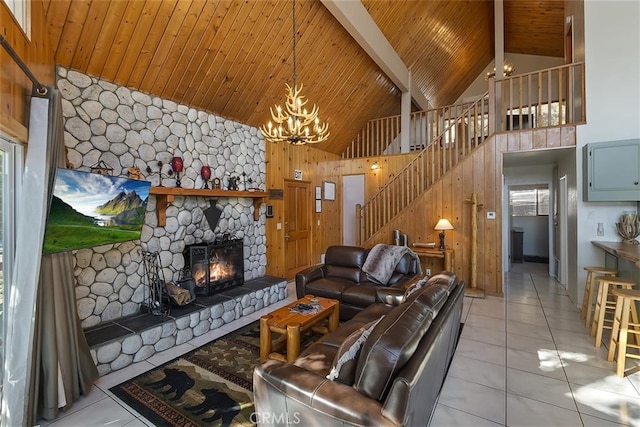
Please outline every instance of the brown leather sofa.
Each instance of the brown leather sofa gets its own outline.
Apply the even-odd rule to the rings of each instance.
[[[370,280],[366,273],[361,271],[370,249],[351,246],[330,246],[325,253],[325,263],[310,267],[296,274],[296,293],[298,298],[308,295],[318,296],[335,299],[340,302],[340,320],[348,320],[364,308],[381,301],[378,296],[378,292],[382,286],[403,289],[409,282],[418,278],[419,266],[419,261],[409,254],[405,254],[400,260],[388,282],[384,285]]]
[[[293,364],[274,360],[265,361],[254,370],[253,382],[256,420],[260,426],[281,425],[319,425],[426,426],[429,422],[455,348],[459,334],[465,285],[452,274],[444,272],[435,276],[396,306],[381,303],[373,304],[303,351]],[[354,336],[366,337],[356,355],[339,367],[344,355],[353,355],[353,347],[344,348],[354,342]],[[327,379],[333,373],[337,373],[337,378]],[[400,301],[397,297],[391,296],[390,301]]]

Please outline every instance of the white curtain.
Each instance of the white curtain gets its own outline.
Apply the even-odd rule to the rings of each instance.
[[[28,146],[22,183],[22,196],[18,206],[17,219],[15,261],[13,272],[13,283],[5,315],[7,320],[5,374],[3,390],[2,425],[17,426],[26,425],[27,411],[27,392],[29,388],[33,350],[36,298],[48,201],[47,197],[49,170],[47,138],[48,128],[49,100],[44,98],[33,98],[30,105],[29,134]]]
[[[23,184],[23,196],[18,207],[16,258],[8,314],[7,349],[10,349],[5,368],[6,373],[2,425],[34,425],[38,417],[50,420],[56,418],[60,408],[67,408],[82,395],[86,395],[99,376],[78,317],[75,296],[75,279],[73,273],[73,258],[71,252],[41,255],[50,194],[52,190],[56,167],[66,165],[64,153],[64,125],[59,91],[49,87],[48,99],[33,98],[31,102],[29,140]]]

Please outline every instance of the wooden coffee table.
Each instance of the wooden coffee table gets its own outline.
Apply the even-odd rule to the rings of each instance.
[[[269,314],[261,317],[260,322],[260,360],[264,362],[268,357],[292,363],[300,352],[300,338],[301,334],[311,329],[319,333],[325,334],[336,329],[339,323],[339,302],[336,300],[308,295],[302,298],[276,310]],[[303,314],[289,311],[289,309],[297,304],[302,303],[310,304],[312,299],[320,304],[322,308],[319,312],[312,314]],[[282,354],[271,351],[280,347],[286,343],[286,357]],[[272,343],[272,332],[283,336]],[[323,319],[328,319],[328,326],[318,325]]]

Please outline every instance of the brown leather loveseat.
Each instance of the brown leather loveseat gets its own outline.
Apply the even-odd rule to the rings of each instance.
[[[256,420],[260,426],[278,425],[403,426],[428,425],[456,345],[459,333],[465,285],[451,273],[444,272],[429,279],[424,279],[409,287],[402,302],[395,306],[381,303],[373,304],[310,346],[291,364],[281,361],[267,360],[255,369],[253,379]]]
[[[359,247],[338,245],[329,247],[325,254],[325,263],[310,267],[296,274],[296,293],[298,298],[308,295],[318,296],[335,299],[340,302],[340,320],[348,320],[364,308],[377,302],[382,302],[378,294],[381,287],[403,288],[409,282],[416,279],[420,272],[419,260],[409,251],[401,257],[394,270],[387,282],[383,284],[372,280],[362,269],[371,250]]]

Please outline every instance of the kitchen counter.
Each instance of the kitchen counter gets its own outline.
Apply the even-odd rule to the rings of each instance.
[[[640,245],[620,242],[596,241],[591,241],[593,245],[602,249],[606,252],[621,259],[624,259],[633,263],[636,267],[640,268]]]

